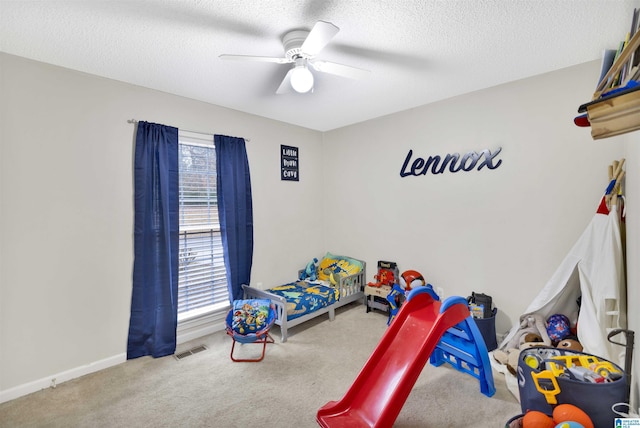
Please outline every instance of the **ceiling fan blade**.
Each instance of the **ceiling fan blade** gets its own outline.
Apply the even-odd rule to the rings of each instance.
[[[292,63],[292,61],[286,58],[258,56],[238,55],[221,54],[218,58],[225,60],[255,61],[262,62],[268,62],[282,64]]]
[[[369,70],[359,68],[322,60],[313,60],[308,62],[315,70],[322,72],[353,79],[361,79],[366,77],[370,74]]]
[[[331,23],[323,21],[318,21],[314,26],[302,45],[300,50],[306,55],[312,57],[318,54],[339,31],[338,27]]]
[[[291,76],[293,69],[292,67],[287,73],[283,79],[281,83],[276,92],[276,94],[281,94],[288,93],[292,91],[292,87],[290,82],[291,80]]]

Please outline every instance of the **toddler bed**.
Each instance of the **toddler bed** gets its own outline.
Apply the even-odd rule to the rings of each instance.
[[[244,299],[270,299],[276,309],[276,317],[275,324],[280,325],[281,337],[281,342],[287,342],[288,329],[329,312],[330,321],[335,318],[335,309],[360,299],[364,301],[364,290],[366,274],[366,262],[345,256],[338,256],[328,253],[317,265],[317,280],[312,282],[308,279],[300,280],[263,290],[243,284]],[[304,269],[299,272],[298,278],[302,277]]]

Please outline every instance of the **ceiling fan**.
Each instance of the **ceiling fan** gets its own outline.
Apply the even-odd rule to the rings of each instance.
[[[222,54],[220,58],[226,60],[235,60],[269,62],[281,64],[294,64],[284,78],[276,92],[278,95],[287,92],[292,88],[297,92],[306,93],[313,89],[314,81],[313,75],[309,69],[309,65],[316,71],[354,79],[359,79],[368,75],[370,71],[354,67],[317,59],[315,57],[339,31],[338,27],[331,23],[319,20],[310,31],[298,30],[291,31],[285,34],[282,40],[285,53],[285,57],[272,57]]]

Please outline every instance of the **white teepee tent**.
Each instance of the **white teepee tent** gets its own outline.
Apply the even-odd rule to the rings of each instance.
[[[577,336],[585,351],[624,366],[624,348],[610,343],[607,336],[613,329],[626,328],[626,284],[624,270],[624,260],[620,226],[620,207],[622,200],[617,197],[620,180],[624,173],[621,169],[625,159],[609,168],[611,181],[596,213],[590,223],[545,286],[527,308],[521,319],[531,314],[537,314],[547,319],[554,314],[564,314],[574,321],[577,312]],[[519,326],[514,326],[502,343],[503,347],[517,333]],[[577,301],[580,296],[580,303],[579,307]]]

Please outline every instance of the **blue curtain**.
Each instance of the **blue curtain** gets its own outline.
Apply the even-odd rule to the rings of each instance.
[[[242,299],[242,284],[249,284],[252,264],[253,246],[253,233],[252,200],[249,167],[244,138],[215,135],[214,140],[216,152],[218,214],[220,220],[222,240],[225,258],[230,300]]]
[[[178,201],[178,129],[172,127],[140,121],[137,126],[134,171],[135,180],[134,199],[134,253],[133,284],[131,312],[127,350],[127,359],[150,355],[157,358],[175,353],[176,344],[178,281],[178,244],[179,224]]]

